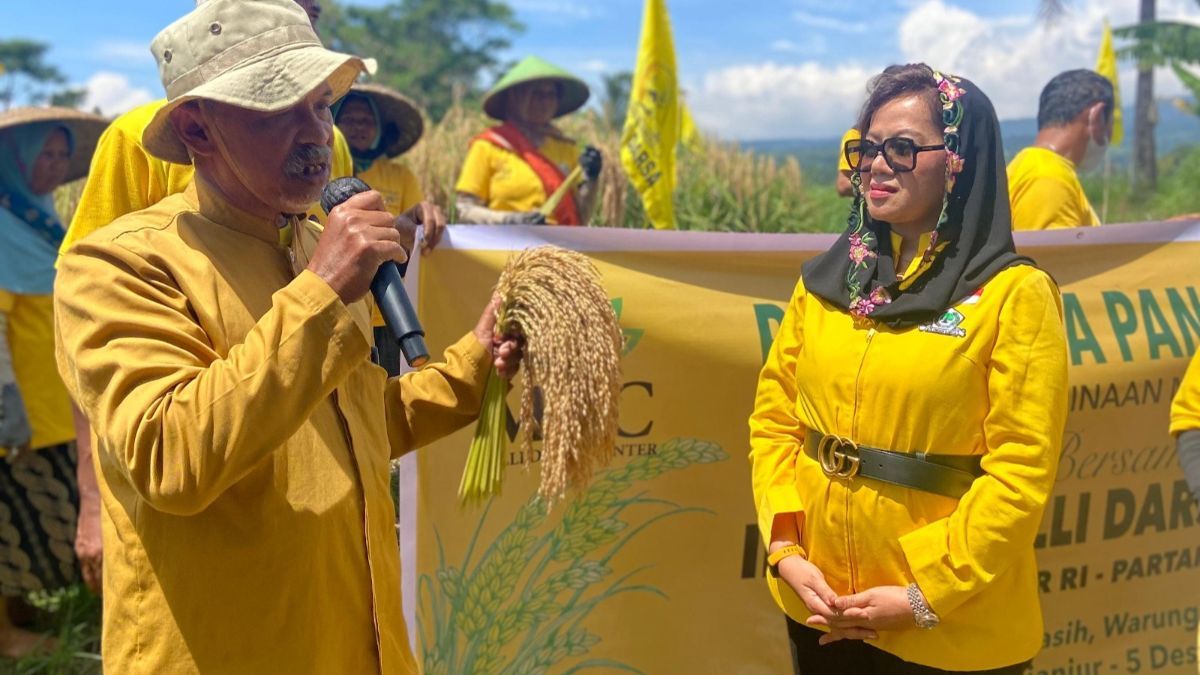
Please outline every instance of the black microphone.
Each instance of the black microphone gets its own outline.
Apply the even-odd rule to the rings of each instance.
[[[400,269],[394,261],[388,260],[380,266],[371,283],[371,291],[388,327],[398,343],[407,363],[413,367],[420,367],[429,361],[429,354],[424,339],[425,333],[404,287]],[[324,188],[320,201],[321,207],[327,215],[337,206],[356,194],[372,189],[357,177],[342,177],[332,181]]]

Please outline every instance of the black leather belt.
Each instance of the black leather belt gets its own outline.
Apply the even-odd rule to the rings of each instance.
[[[882,450],[859,445],[848,439],[811,430],[805,436],[804,453],[819,463],[825,474],[831,477],[850,479],[856,477],[865,477],[901,486],[955,498],[959,498],[969,490],[974,480],[983,474],[979,456],[949,455],[920,455]]]

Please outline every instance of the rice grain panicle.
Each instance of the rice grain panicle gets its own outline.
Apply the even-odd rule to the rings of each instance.
[[[532,459],[535,434],[542,433],[540,494],[548,506],[564,498],[568,490],[586,486],[596,468],[612,460],[616,438],[620,385],[621,328],[595,266],[583,254],[553,246],[543,246],[525,250],[509,260],[495,288],[501,299],[496,326],[497,334],[521,334],[525,340],[521,375],[524,384],[520,407],[520,445],[527,462]],[[486,399],[459,496],[465,499],[484,496],[498,489],[499,474],[482,485],[466,484],[473,465],[497,466],[494,461],[476,457],[476,453],[493,451],[504,436],[504,415],[488,414],[490,404]],[[487,397],[503,396],[504,389],[489,386]]]

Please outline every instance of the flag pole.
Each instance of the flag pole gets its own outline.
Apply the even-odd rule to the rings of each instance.
[[[1108,223],[1109,190],[1110,184],[1111,166],[1112,162],[1110,153],[1105,153],[1105,159],[1103,177],[1102,202],[1101,207],[1100,222],[1102,225]]]

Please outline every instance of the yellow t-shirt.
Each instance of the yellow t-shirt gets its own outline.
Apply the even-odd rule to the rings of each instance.
[[[100,137],[80,200],[60,249],[60,256],[79,240],[123,215],[145,209],[170,195],[182,192],[192,182],[194,166],[167,162],[151,155],[142,144],[142,133],[166,100],[159,100],[138,107],[116,118]],[[350,176],[353,172],[349,149],[344,137],[335,125],[331,177]],[[319,216],[323,216],[318,207],[313,210]]]
[[[31,448],[39,449],[70,441],[75,438],[70,399],[56,368],[53,323],[53,303],[51,295],[22,295],[0,290],[0,312],[8,315],[7,339],[11,352],[16,381],[22,397],[32,432]]]
[[[517,153],[498,147],[489,141],[477,140],[471,145],[456,185],[456,190],[479,197],[489,209],[512,212],[528,212],[540,208],[548,198],[541,181],[531,167]],[[542,154],[558,166],[564,175],[568,175],[578,160],[579,150],[576,144],[552,137],[546,140],[539,149]],[[557,224],[552,216],[547,222]]]
[[[749,421],[753,491],[762,538],[769,543],[776,516],[793,517],[808,556],[837,594],[844,595],[879,586],[918,584],[941,621],[937,629],[881,631],[874,646],[916,663],[959,672],[1003,667],[1032,657],[1041,649],[1043,637],[1034,539],[1053,486],[1067,410],[1067,347],[1058,288],[1045,272],[1024,264],[1001,271],[927,327],[946,330],[895,329],[858,319],[797,285],[759,380],[754,411]],[[864,446],[902,452],[980,456],[984,472],[960,500],[864,478],[830,478],[804,450],[808,430],[843,436]],[[788,585],[768,572],[769,587],[781,609],[801,624],[810,614]]]
[[[380,158],[365,171],[357,176],[373,189],[381,193],[385,200],[388,210],[396,216],[407,211],[424,199],[423,193],[419,181],[410,169],[397,159]]]
[[[1193,357],[1172,403],[1170,413],[1170,426],[1169,430],[1172,435],[1177,435],[1185,431],[1200,430],[1200,350]]]
[[[1101,225],[1099,219],[1087,198],[1071,161],[1051,150],[1038,147],[1028,147],[1019,152],[1007,168],[1013,230],[1039,230]]]

